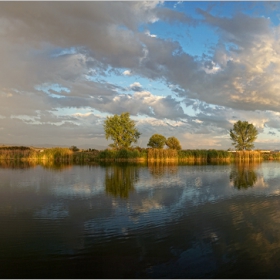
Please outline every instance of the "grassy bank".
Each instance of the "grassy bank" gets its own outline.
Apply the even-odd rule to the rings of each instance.
[[[114,149],[107,149],[102,151],[96,156],[95,160],[100,161],[106,161],[125,162],[130,162],[128,161],[135,162],[142,162],[146,160],[147,156],[146,149],[143,149],[139,148],[137,149],[118,149],[120,150]]]
[[[232,152],[221,150],[216,150],[212,149],[208,150],[181,150],[179,151],[171,149],[134,148],[126,149],[107,149],[100,151],[92,149],[72,152],[73,150],[66,148],[62,148],[36,149],[22,146],[18,147],[14,146],[15,147],[0,147],[0,160],[25,161],[31,161],[35,162],[44,161],[49,161],[61,163],[76,163],[99,162],[163,162],[186,163],[208,163],[242,161],[280,160],[280,153],[262,153],[259,151],[248,151]]]
[[[15,161],[44,162],[49,161],[61,163],[66,163],[70,162],[79,163],[94,161],[97,155],[96,151],[86,152],[82,151],[74,152],[68,148],[60,148],[60,147],[45,149],[34,149],[27,147],[12,147],[0,147],[0,160],[5,161],[10,160]]]
[[[178,151],[178,155],[179,161],[184,162],[202,162],[209,163],[213,162],[222,161],[228,162],[232,160],[233,158],[231,153],[227,151],[221,150],[216,150],[210,149],[212,150],[184,150]]]
[[[181,150],[179,151],[171,149],[155,149],[151,148],[143,149],[139,148],[137,149],[124,149],[118,150],[110,149],[102,150],[96,158],[96,160],[101,161],[114,161],[118,162],[125,161],[136,161],[159,162],[166,162],[205,163],[226,162],[230,162],[236,160],[259,160],[263,159],[261,152],[252,151],[240,152],[233,153],[228,151],[210,149],[212,150]]]

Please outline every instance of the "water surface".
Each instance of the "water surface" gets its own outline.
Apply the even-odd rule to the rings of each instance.
[[[37,166],[9,164],[0,163],[0,256],[1,260],[0,273],[1,278],[245,278],[280,278],[280,162],[265,162],[260,164],[200,165],[165,165],[161,164],[147,165],[128,164],[114,165],[57,165]]]

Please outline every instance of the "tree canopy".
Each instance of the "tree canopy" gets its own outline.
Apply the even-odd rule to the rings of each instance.
[[[239,120],[234,124],[233,129],[230,130],[230,136],[233,142],[232,145],[234,145],[237,150],[250,150],[255,147],[254,146],[253,142],[257,139],[257,136],[258,132],[254,125],[250,124],[246,121],[241,121]]]
[[[163,135],[157,134],[155,134],[151,136],[147,145],[148,146],[152,148],[160,148],[160,149],[164,147],[166,140],[166,139]]]
[[[181,148],[182,150],[181,145],[179,141],[176,137],[169,137],[166,141],[165,143],[168,148],[171,149],[181,150]]]
[[[111,117],[107,117],[104,123],[104,127],[105,135],[106,139],[110,138],[115,142],[109,146],[111,146],[118,149],[122,148],[126,148],[130,147],[132,143],[136,143],[139,138],[141,134],[139,132],[135,127],[135,123],[134,121],[130,119],[130,114],[127,112],[125,112],[120,115],[115,115]]]

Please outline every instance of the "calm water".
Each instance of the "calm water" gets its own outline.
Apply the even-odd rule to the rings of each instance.
[[[266,162],[261,164],[231,165],[188,165],[180,166],[154,165],[54,166],[0,165],[0,278],[7,278],[252,278],[280,278],[280,162]]]

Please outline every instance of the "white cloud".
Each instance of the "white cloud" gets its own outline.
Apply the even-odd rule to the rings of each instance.
[[[131,76],[132,74],[133,73],[129,70],[125,70],[123,73],[124,76]]]
[[[158,36],[154,34],[149,33],[151,32],[147,30],[146,32],[145,30],[145,34],[150,37],[155,38]]]
[[[195,27],[198,21],[191,18],[185,13],[166,8],[162,2],[155,1],[149,2],[138,1],[134,2],[87,2],[80,3],[70,2],[0,2],[0,93],[1,131],[0,142],[8,142],[12,138],[27,144],[32,138],[40,143],[47,141],[54,143],[71,143],[77,134],[81,142],[89,144],[92,137],[99,139],[103,132],[102,118],[89,112],[94,109],[104,114],[117,114],[128,110],[132,116],[148,116],[146,121],[137,122],[146,138],[156,131],[171,135],[177,134],[180,139],[202,146],[225,147],[230,143],[224,138],[216,138],[225,135],[235,121],[239,119],[246,120],[256,125],[260,132],[265,135],[265,128],[279,130],[280,82],[280,28],[272,26],[270,20],[265,17],[252,17],[238,12],[231,17],[216,16],[207,11],[197,10],[202,18],[200,24],[207,25],[214,30],[219,38],[217,45],[212,47],[207,56],[194,57],[185,52],[177,40],[165,39],[146,31],[140,32],[139,26],[146,26],[156,21],[163,21],[167,24],[182,24],[186,29],[190,26]],[[167,97],[165,92],[160,96],[146,89],[138,82],[133,82],[132,76],[167,84],[175,94]],[[193,117],[188,116],[182,109],[182,104],[178,97],[190,101],[189,106],[196,100],[198,105],[193,107]],[[57,116],[53,112],[76,107],[77,113]],[[62,90],[57,91],[50,86],[47,93],[43,89],[50,85],[59,85]],[[119,75],[121,83],[113,79],[109,83],[111,74]],[[119,85],[125,84],[130,86],[125,89]],[[185,141],[185,148],[190,146]],[[90,111],[85,113],[84,107]],[[262,144],[270,145],[262,140]]]

